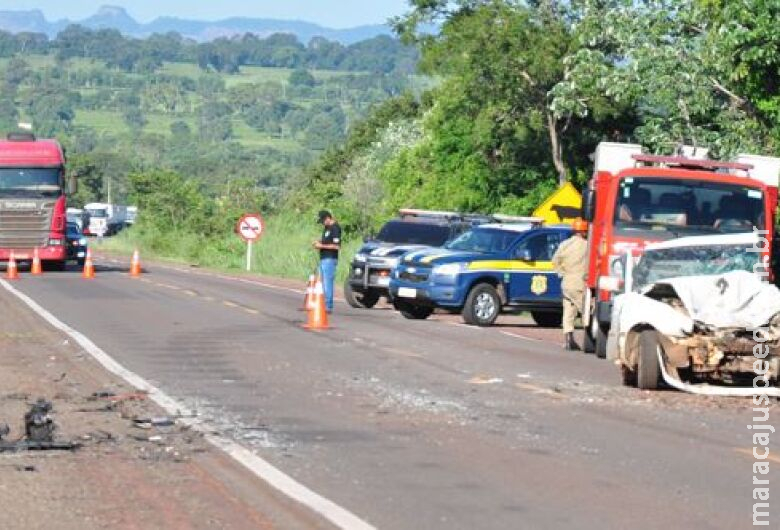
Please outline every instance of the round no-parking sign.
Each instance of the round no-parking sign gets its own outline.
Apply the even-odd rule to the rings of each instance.
[[[246,214],[240,218],[237,227],[237,231],[241,238],[248,243],[258,241],[264,232],[264,222],[262,218],[259,214]]]

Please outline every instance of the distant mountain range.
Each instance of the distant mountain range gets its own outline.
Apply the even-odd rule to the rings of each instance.
[[[262,37],[277,33],[287,33],[296,35],[301,42],[306,43],[313,37],[318,36],[348,44],[378,36],[392,34],[388,25],[368,25],[345,29],[334,29],[303,21],[234,17],[216,21],[204,21],[183,19],[174,17],[160,17],[146,24],[138,22],[129,15],[124,8],[115,6],[103,6],[93,15],[83,20],[72,21],[66,19],[55,21],[48,21],[41,10],[0,10],[0,30],[16,33],[23,32],[31,32],[44,33],[52,37],[71,24],[78,24],[92,29],[115,28],[127,36],[144,37],[154,33],[176,32],[185,37],[200,41],[206,41],[237,34],[252,33]]]

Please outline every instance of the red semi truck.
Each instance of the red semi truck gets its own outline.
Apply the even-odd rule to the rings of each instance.
[[[741,155],[733,162],[708,160],[689,147],[685,156],[659,156],[645,154],[641,145],[603,142],[596,150],[594,175],[583,195],[583,215],[590,223],[589,236],[589,267],[584,305],[585,349],[604,358],[612,310],[612,296],[622,288],[626,254],[639,255],[646,244],[680,237],[761,231],[761,236],[771,244],[762,257],[769,267],[771,247],[776,243],[774,217],[778,202],[778,179],[780,175],[780,159],[753,155]]]
[[[38,249],[41,260],[52,268],[64,269],[66,261],[66,194],[75,192],[75,179],[71,179],[66,187],[64,150],[56,140],[37,139],[31,133],[13,133],[0,142],[0,262],[8,262],[12,251],[16,260],[27,261],[32,259],[34,250]]]

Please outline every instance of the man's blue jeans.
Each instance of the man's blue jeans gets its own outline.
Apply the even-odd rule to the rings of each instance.
[[[320,264],[320,270],[325,296],[326,308],[329,313],[333,310],[334,300],[334,283],[338,264],[338,260],[333,258],[322,258]]]

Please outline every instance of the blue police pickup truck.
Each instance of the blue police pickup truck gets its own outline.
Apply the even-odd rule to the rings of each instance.
[[[570,227],[530,227],[526,224],[485,224],[466,232],[442,248],[414,251],[405,255],[393,273],[390,285],[390,292],[395,307],[408,319],[426,319],[436,307],[462,314],[465,323],[480,326],[488,326],[493,324],[501,312],[529,311],[537,325],[548,327],[561,325],[562,297],[560,280],[552,268],[552,256],[560,244],[572,235]]]

